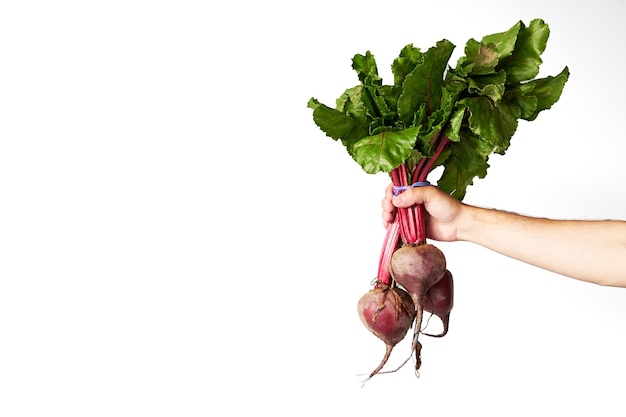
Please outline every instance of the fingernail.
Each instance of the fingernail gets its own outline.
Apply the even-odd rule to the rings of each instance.
[[[397,196],[395,196],[393,197],[393,201],[394,205],[397,204],[402,204],[404,202],[404,198],[401,194]]]

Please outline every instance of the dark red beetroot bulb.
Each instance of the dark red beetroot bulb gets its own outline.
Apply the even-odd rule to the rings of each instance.
[[[442,278],[433,286],[429,289],[423,299],[423,306],[424,310],[437,316],[442,321],[443,329],[440,334],[435,334],[423,333],[426,335],[436,337],[443,337],[448,333],[450,315],[454,302],[454,291],[453,278],[450,271],[446,270]]]
[[[393,252],[390,262],[390,272],[393,279],[411,295],[416,310],[415,325],[413,337],[412,350],[415,354],[415,370],[419,370],[421,363],[421,345],[418,340],[421,329],[424,309],[423,304],[423,299],[428,290],[442,278],[446,270],[446,259],[443,253],[436,246],[429,244],[422,244],[418,245],[405,245]]]
[[[440,280],[446,269],[446,260],[444,254],[436,246],[429,244],[423,244],[421,245],[406,245],[396,250],[392,255],[390,264],[391,274],[394,280],[405,289],[412,297],[415,304],[419,304],[425,293],[435,284]]]
[[[380,364],[369,376],[370,378],[380,372],[383,367],[389,358],[393,347],[403,339],[412,325],[415,315],[415,308],[411,297],[407,292],[400,288],[390,288],[386,286],[381,286],[371,290],[362,296],[358,303],[358,311],[359,317],[365,326],[375,335],[385,343],[386,347],[386,352]]]

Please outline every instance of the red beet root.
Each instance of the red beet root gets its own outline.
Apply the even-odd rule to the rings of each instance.
[[[446,260],[444,254],[436,246],[429,244],[425,244],[415,246],[411,245],[403,246],[394,252],[391,259],[391,272],[393,279],[410,293],[415,304],[421,303],[421,301],[426,292],[442,278],[446,270]]]
[[[380,372],[388,360],[395,345],[403,339],[411,326],[415,316],[415,307],[411,297],[407,292],[400,288],[391,288],[386,285],[380,285],[362,296],[358,303],[358,313],[361,320],[366,327],[375,335],[385,343],[386,347],[385,354],[381,362],[375,370],[370,373],[369,379]]]
[[[416,358],[415,369],[419,370],[421,363],[421,345],[418,340],[423,316],[423,300],[428,290],[441,280],[446,270],[446,260],[444,255],[436,246],[429,244],[406,245],[396,250],[391,257],[390,266],[391,275],[395,282],[401,285],[410,294],[416,309],[414,334],[412,348]]]
[[[446,270],[443,277],[434,285],[428,290],[423,300],[423,306],[424,310],[437,316],[442,321],[443,329],[440,334],[434,334],[424,333],[425,335],[435,337],[443,337],[448,333],[450,314],[453,307],[454,300],[453,293],[453,278],[450,271]]]

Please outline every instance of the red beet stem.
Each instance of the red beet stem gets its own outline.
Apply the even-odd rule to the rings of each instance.
[[[444,136],[439,138],[435,151],[432,157],[428,158],[423,158],[420,163],[425,159],[425,164],[418,164],[419,169],[416,169],[413,174],[413,181],[426,181],[428,175],[433,168],[433,166],[436,161],[445,149],[449,142],[449,138]]]
[[[393,253],[398,246],[400,225],[397,216],[392,223],[388,226],[383,245],[379,262],[377,281],[375,287],[379,287],[381,284],[389,286],[391,285],[390,270],[390,260]]]
[[[403,244],[415,244],[424,240],[425,240],[425,229],[423,226],[423,221],[420,222],[420,217],[416,206],[408,208],[398,208],[396,216],[400,218],[400,236]],[[390,174],[392,181],[395,186],[405,186],[409,185],[409,177],[406,165],[403,164],[390,172]]]

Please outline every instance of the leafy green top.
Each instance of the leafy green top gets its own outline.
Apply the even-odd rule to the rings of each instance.
[[[542,19],[534,19],[527,27],[520,21],[505,32],[484,36],[480,42],[470,38],[465,47],[465,55],[458,60],[455,69],[448,66],[455,45],[444,39],[424,52],[410,44],[404,47],[391,66],[394,80],[392,85],[384,85],[379,75],[374,57],[368,50],[364,55],[356,54],[352,60],[352,68],[357,72],[360,84],[347,90],[337,99],[335,108],[324,105],[314,98],[309,99],[308,107],[312,108],[314,122],[332,139],[341,141],[355,161],[368,173],[390,172],[403,164],[407,165],[410,173],[420,159],[434,158],[429,170],[441,165],[445,167],[437,186],[460,200],[475,177],[483,178],[487,172],[489,155],[493,153],[504,154],[517,127],[518,119],[533,121],[541,111],[549,108],[559,99],[570,72],[566,66],[557,76],[536,79],[549,35],[548,25]],[[446,149],[436,155],[435,150],[442,137],[447,139]]]

